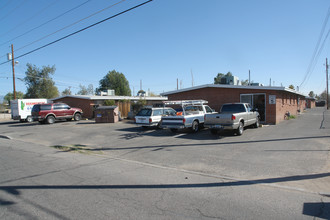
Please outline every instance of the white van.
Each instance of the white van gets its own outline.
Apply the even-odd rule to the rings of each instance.
[[[156,126],[160,129],[162,115],[163,116],[170,115],[176,115],[176,111],[172,108],[168,107],[144,107],[138,112],[134,119],[137,126],[138,125],[143,127],[147,127]]]
[[[31,115],[31,111],[34,105],[37,104],[41,104],[46,103],[49,101],[46,99],[18,99],[16,100],[11,100],[11,118],[14,120],[19,120],[22,122],[26,121],[28,122],[32,122],[33,120],[32,116]]]

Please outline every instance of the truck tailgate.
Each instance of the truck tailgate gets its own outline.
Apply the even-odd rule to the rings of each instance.
[[[209,114],[205,115],[205,118],[204,125],[221,124],[229,124],[233,123],[232,118],[232,114],[223,114],[219,113],[221,114]]]
[[[162,117],[162,127],[168,127],[183,126],[184,124],[184,117],[180,116],[164,116],[166,117]]]

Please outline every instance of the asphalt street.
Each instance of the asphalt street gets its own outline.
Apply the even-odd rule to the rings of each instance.
[[[330,219],[330,113],[321,107],[306,111],[296,119],[285,121],[277,125],[266,126],[258,129],[246,129],[242,137],[227,133],[214,136],[207,129],[195,134],[184,131],[174,134],[166,130],[144,129],[137,127],[128,120],[115,124],[96,124],[92,121],[68,122],[59,122],[52,125],[42,125],[35,123],[0,122],[0,215],[0,219],[196,219]]]

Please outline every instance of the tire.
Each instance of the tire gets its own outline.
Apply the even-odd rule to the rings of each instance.
[[[216,129],[212,129],[210,130],[211,134],[215,134],[214,135],[218,134],[218,130]]]
[[[33,118],[30,116],[29,115],[26,119],[27,122],[29,123],[33,122]]]
[[[193,121],[191,129],[193,130],[191,131],[195,133],[199,131],[199,125],[198,121],[194,120],[196,121]]]
[[[51,124],[55,123],[55,117],[50,115],[50,117],[49,115],[46,119],[47,124]]]
[[[241,135],[242,135],[244,130],[244,126],[242,122],[239,122],[239,125],[236,131],[236,134],[240,136]]]
[[[74,118],[75,121],[80,121],[82,117],[80,113],[75,113]]]
[[[258,128],[260,124],[260,120],[258,116],[257,119],[257,120],[255,124],[254,123],[254,128]]]
[[[157,125],[157,129],[161,129],[161,123],[160,121]]]

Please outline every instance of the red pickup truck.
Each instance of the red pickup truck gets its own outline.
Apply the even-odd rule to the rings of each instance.
[[[55,122],[57,120],[68,120],[68,121],[72,120],[72,117],[75,121],[79,121],[82,117],[83,112],[82,109],[78,108],[73,108],[68,105],[64,103],[50,103],[46,104],[37,104],[33,106],[31,114],[34,121],[38,121],[41,123],[46,123],[51,124]]]

